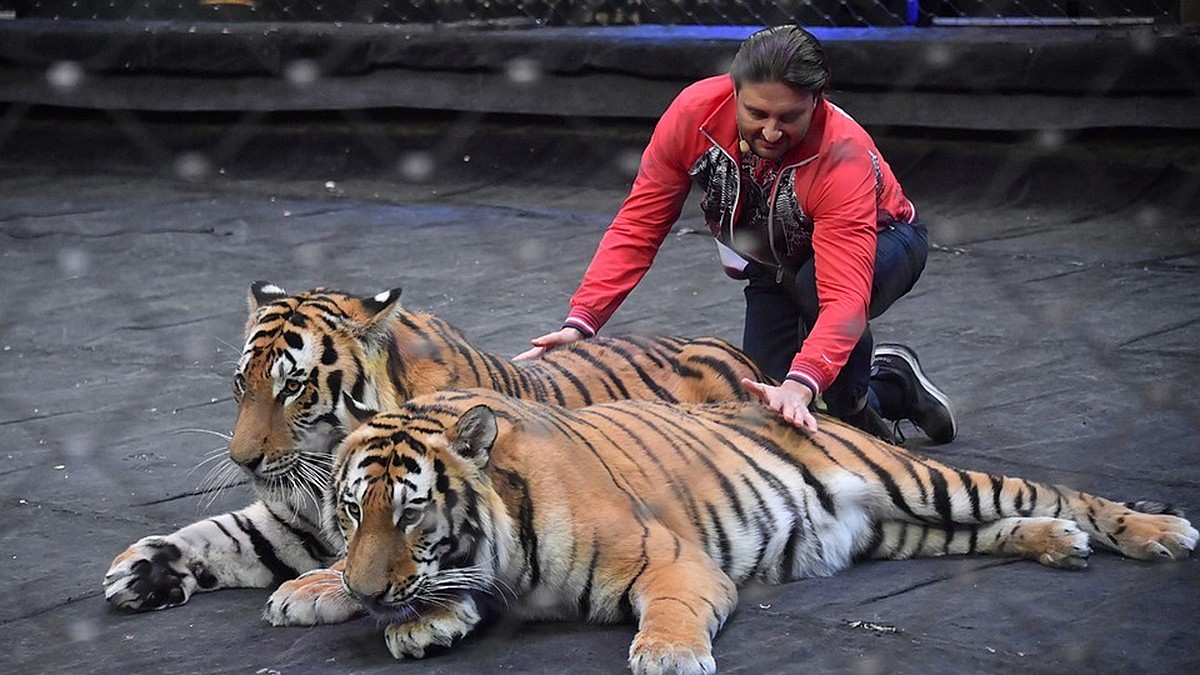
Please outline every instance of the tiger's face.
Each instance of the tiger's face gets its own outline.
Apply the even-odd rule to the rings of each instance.
[[[303,504],[317,511],[328,478],[333,449],[351,426],[346,397],[369,398],[371,394],[362,375],[374,343],[389,339],[384,319],[398,303],[398,289],[365,300],[321,289],[293,296],[266,282],[256,282],[251,288],[247,338],[233,378],[233,391],[239,409],[228,456],[253,479],[256,489],[299,508]]]
[[[481,513],[480,473],[497,434],[495,418],[485,406],[479,406],[450,428],[426,417],[413,425],[410,411],[402,410],[377,415],[349,436],[340,449],[331,489],[326,496],[326,528],[340,533],[347,545],[343,587],[376,617],[392,623],[406,621],[474,589],[485,590],[491,585],[489,571],[471,564],[476,545],[487,527]]]

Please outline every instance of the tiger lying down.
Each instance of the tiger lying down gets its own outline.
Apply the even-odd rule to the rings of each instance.
[[[1067,488],[951,468],[825,418],[815,435],[795,428],[758,403],[731,403],[686,407],[654,402],[615,402],[573,410],[517,400],[484,390],[460,390],[413,399],[399,409],[375,415],[350,434],[338,450],[325,509],[327,531],[347,541],[345,567],[313,571],[280,587],[270,598],[264,617],[276,626],[341,622],[366,610],[385,623],[386,646],[396,658],[421,658],[432,645],[448,646],[473,630],[486,607],[498,606],[534,618],[579,618],[600,623],[634,618],[639,626],[628,654],[634,673],[713,673],[712,639],[737,604],[737,585],[753,579],[771,582],[834,574],[861,558],[892,559],[968,553],[1022,556],[1052,567],[1078,569],[1087,566],[1090,541],[1140,560],[1183,560],[1197,543],[1198,531],[1163,504],[1143,502],[1125,505]]]
[[[744,353],[717,338],[597,338],[557,349],[537,361],[516,364],[476,348],[458,330],[432,315],[402,310],[399,288],[366,299],[322,288],[292,296],[264,281],[251,286],[245,344],[232,382],[239,413],[229,446],[229,458],[249,476],[260,500],[244,509],[202,520],[168,535],[143,537],[117,556],[104,579],[106,599],[116,607],[134,610],[158,609],[184,604],[196,591],[235,587],[267,587],[335,561],[338,549],[321,530],[320,497],[326,489],[334,447],[346,435],[349,402],[357,401],[374,409],[392,409],[413,397],[453,387],[486,387],[511,395],[575,407],[596,402],[633,398],[694,402],[746,399],[740,379],[767,380]]]

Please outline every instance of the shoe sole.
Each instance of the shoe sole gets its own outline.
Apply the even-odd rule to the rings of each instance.
[[[896,357],[908,362],[914,373],[923,387],[940,403],[949,411],[953,436],[957,437],[957,426],[955,410],[948,397],[926,377],[921,367],[916,353],[906,346],[893,343],[884,343],[876,346],[873,352],[874,356],[884,355]]]

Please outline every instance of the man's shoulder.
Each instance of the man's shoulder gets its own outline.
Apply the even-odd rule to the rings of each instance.
[[[707,116],[728,99],[733,93],[733,83],[727,73],[703,79],[685,87],[676,98],[672,106],[677,112],[682,113]]]

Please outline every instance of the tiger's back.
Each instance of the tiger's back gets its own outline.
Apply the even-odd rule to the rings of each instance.
[[[514,362],[475,347],[465,336],[444,321],[428,313],[397,313],[393,334],[396,352],[381,369],[391,374],[394,393],[371,409],[387,409],[414,397],[448,389],[476,387],[495,390],[514,397],[572,407],[626,399],[655,400],[686,403],[701,403],[750,399],[739,383],[744,379],[766,383],[771,380],[740,349],[717,337],[685,338],[673,336],[599,336],[553,349],[537,360]]]

